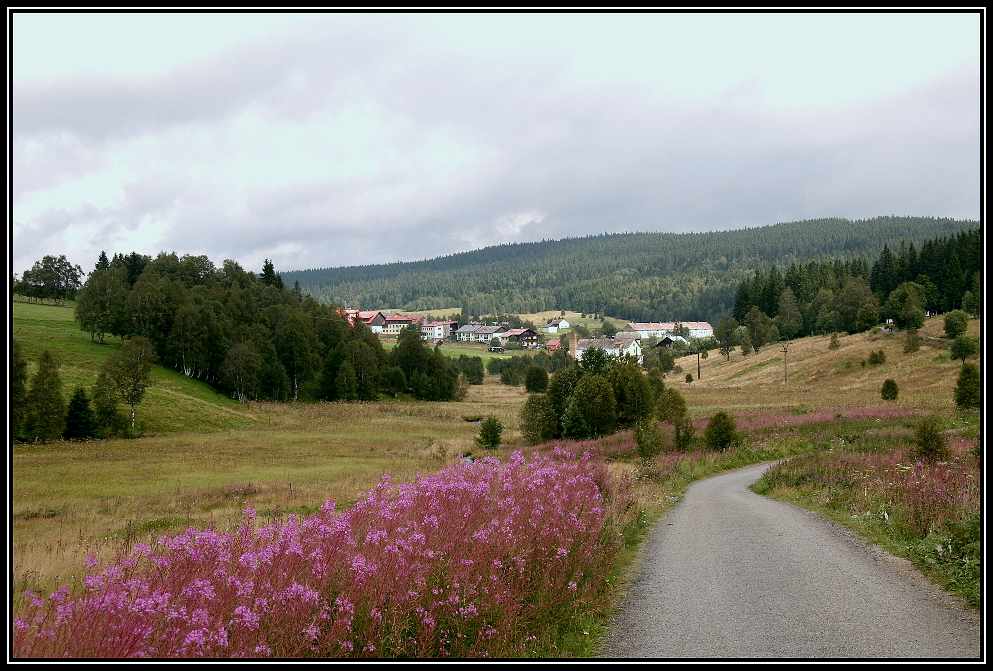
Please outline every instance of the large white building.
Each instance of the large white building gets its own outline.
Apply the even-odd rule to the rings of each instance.
[[[713,336],[714,331],[712,326],[706,322],[663,322],[629,323],[622,333],[636,332],[640,338],[663,337],[667,335],[682,335],[679,331],[680,327],[688,329],[688,336],[692,338],[705,338]]]

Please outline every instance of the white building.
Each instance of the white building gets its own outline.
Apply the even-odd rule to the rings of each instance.
[[[705,338],[713,336],[713,327],[707,322],[688,322],[663,322],[629,323],[623,333],[636,332],[640,338],[646,339],[653,337],[661,338],[666,335],[681,335],[678,330],[681,327],[689,330],[688,336],[692,338]]]

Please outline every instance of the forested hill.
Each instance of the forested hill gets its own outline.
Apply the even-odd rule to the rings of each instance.
[[[557,309],[604,314],[636,321],[665,320],[714,320],[733,309],[739,283],[757,268],[816,260],[862,258],[871,264],[886,244],[893,248],[980,227],[978,222],[928,217],[882,217],[854,221],[838,218],[799,221],[747,229],[698,233],[631,233],[502,245],[424,261],[282,272],[286,284],[298,281],[304,292],[319,300],[362,309],[400,308],[409,311],[460,307],[465,314],[526,313]]]

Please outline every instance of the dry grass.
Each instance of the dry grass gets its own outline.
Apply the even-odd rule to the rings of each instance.
[[[696,378],[697,364],[695,356],[677,359],[684,372],[668,375],[667,382],[683,393],[691,410],[712,412],[716,409],[763,409],[843,407],[873,407],[892,403],[904,408],[934,411],[954,409],[953,392],[962,363],[949,359],[946,342],[923,337],[920,351],[909,354],[903,354],[904,333],[864,333],[839,337],[841,347],[837,350],[829,350],[830,336],[806,338],[790,343],[788,354],[789,382],[784,382],[782,344],[763,347],[759,353],[742,356],[740,350],[732,353],[730,361],[712,351],[707,359],[701,361],[701,378],[689,384],[682,381],[687,372]],[[879,391],[887,378],[895,379],[899,387],[899,399],[893,402],[883,401]],[[934,336],[943,334],[943,319],[931,318],[920,333]],[[882,350],[886,356],[885,363],[877,366],[861,365],[872,351]],[[979,320],[971,320],[969,334],[978,335],[981,324]]]
[[[199,431],[179,432],[179,421],[160,420],[175,432],[133,440],[13,446],[13,577],[18,592],[25,587],[44,589],[72,580],[87,553],[107,559],[130,544],[194,526],[213,525],[226,529],[249,504],[276,521],[289,512],[309,513],[328,499],[349,506],[388,473],[397,481],[409,480],[417,473],[435,472],[467,452],[480,453],[474,441],[479,425],[465,420],[493,415],[503,423],[505,447],[494,454],[503,458],[521,440],[517,413],[527,394],[522,387],[501,386],[495,376],[488,376],[483,386],[471,386],[466,400],[455,403],[397,402],[337,404],[225,404],[213,413],[238,413],[241,422],[220,430],[198,425]],[[789,382],[783,383],[782,350],[773,345],[745,358],[734,352],[730,362],[714,353],[702,363],[702,379],[689,384],[681,382],[686,371],[696,372],[695,356],[678,360],[685,373],[669,376],[667,382],[685,395],[691,412],[711,414],[715,409],[773,411],[792,408],[871,407],[893,404],[904,408],[948,411],[953,408],[952,393],[961,363],[949,360],[943,343],[925,338],[920,352],[904,355],[902,334],[842,336],[840,350],[828,350],[829,337],[811,338],[791,343],[789,354]],[[883,402],[878,391],[887,377],[897,380],[901,392],[897,402]],[[884,350],[887,361],[879,367],[860,366],[870,351]],[[932,318],[921,332],[926,335],[942,335],[944,321]],[[161,385],[156,394],[190,394],[184,388]],[[970,321],[970,334],[978,335],[979,321]],[[210,406],[210,399],[201,398],[195,404]]]
[[[88,553],[110,560],[121,548],[193,526],[229,527],[249,504],[275,521],[290,512],[309,513],[329,499],[347,507],[368,491],[388,472],[397,482],[411,479],[418,473],[433,473],[468,452],[480,452],[475,443],[478,425],[465,419],[494,414],[505,426],[504,440],[519,439],[517,411],[525,396],[524,388],[503,386],[491,375],[484,386],[471,386],[466,401],[454,403],[401,402],[389,403],[285,404],[251,403],[246,410],[261,420],[252,426],[213,433],[177,433],[137,439],[14,446],[13,575],[19,588],[32,585],[45,589],[70,580]]]

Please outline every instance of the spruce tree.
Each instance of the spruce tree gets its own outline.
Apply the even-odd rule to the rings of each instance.
[[[83,388],[77,387],[69,402],[66,417],[66,425],[62,437],[67,440],[84,440],[94,438],[96,430],[96,420],[94,412],[90,405],[90,399]]]
[[[44,442],[58,439],[64,431],[67,405],[62,395],[62,383],[57,363],[49,350],[45,348],[39,361],[39,367],[32,381],[27,396],[25,426],[25,436],[31,440]]]
[[[961,369],[954,394],[955,403],[959,410],[979,410],[981,403],[981,373],[978,365],[971,363],[964,363]]]

